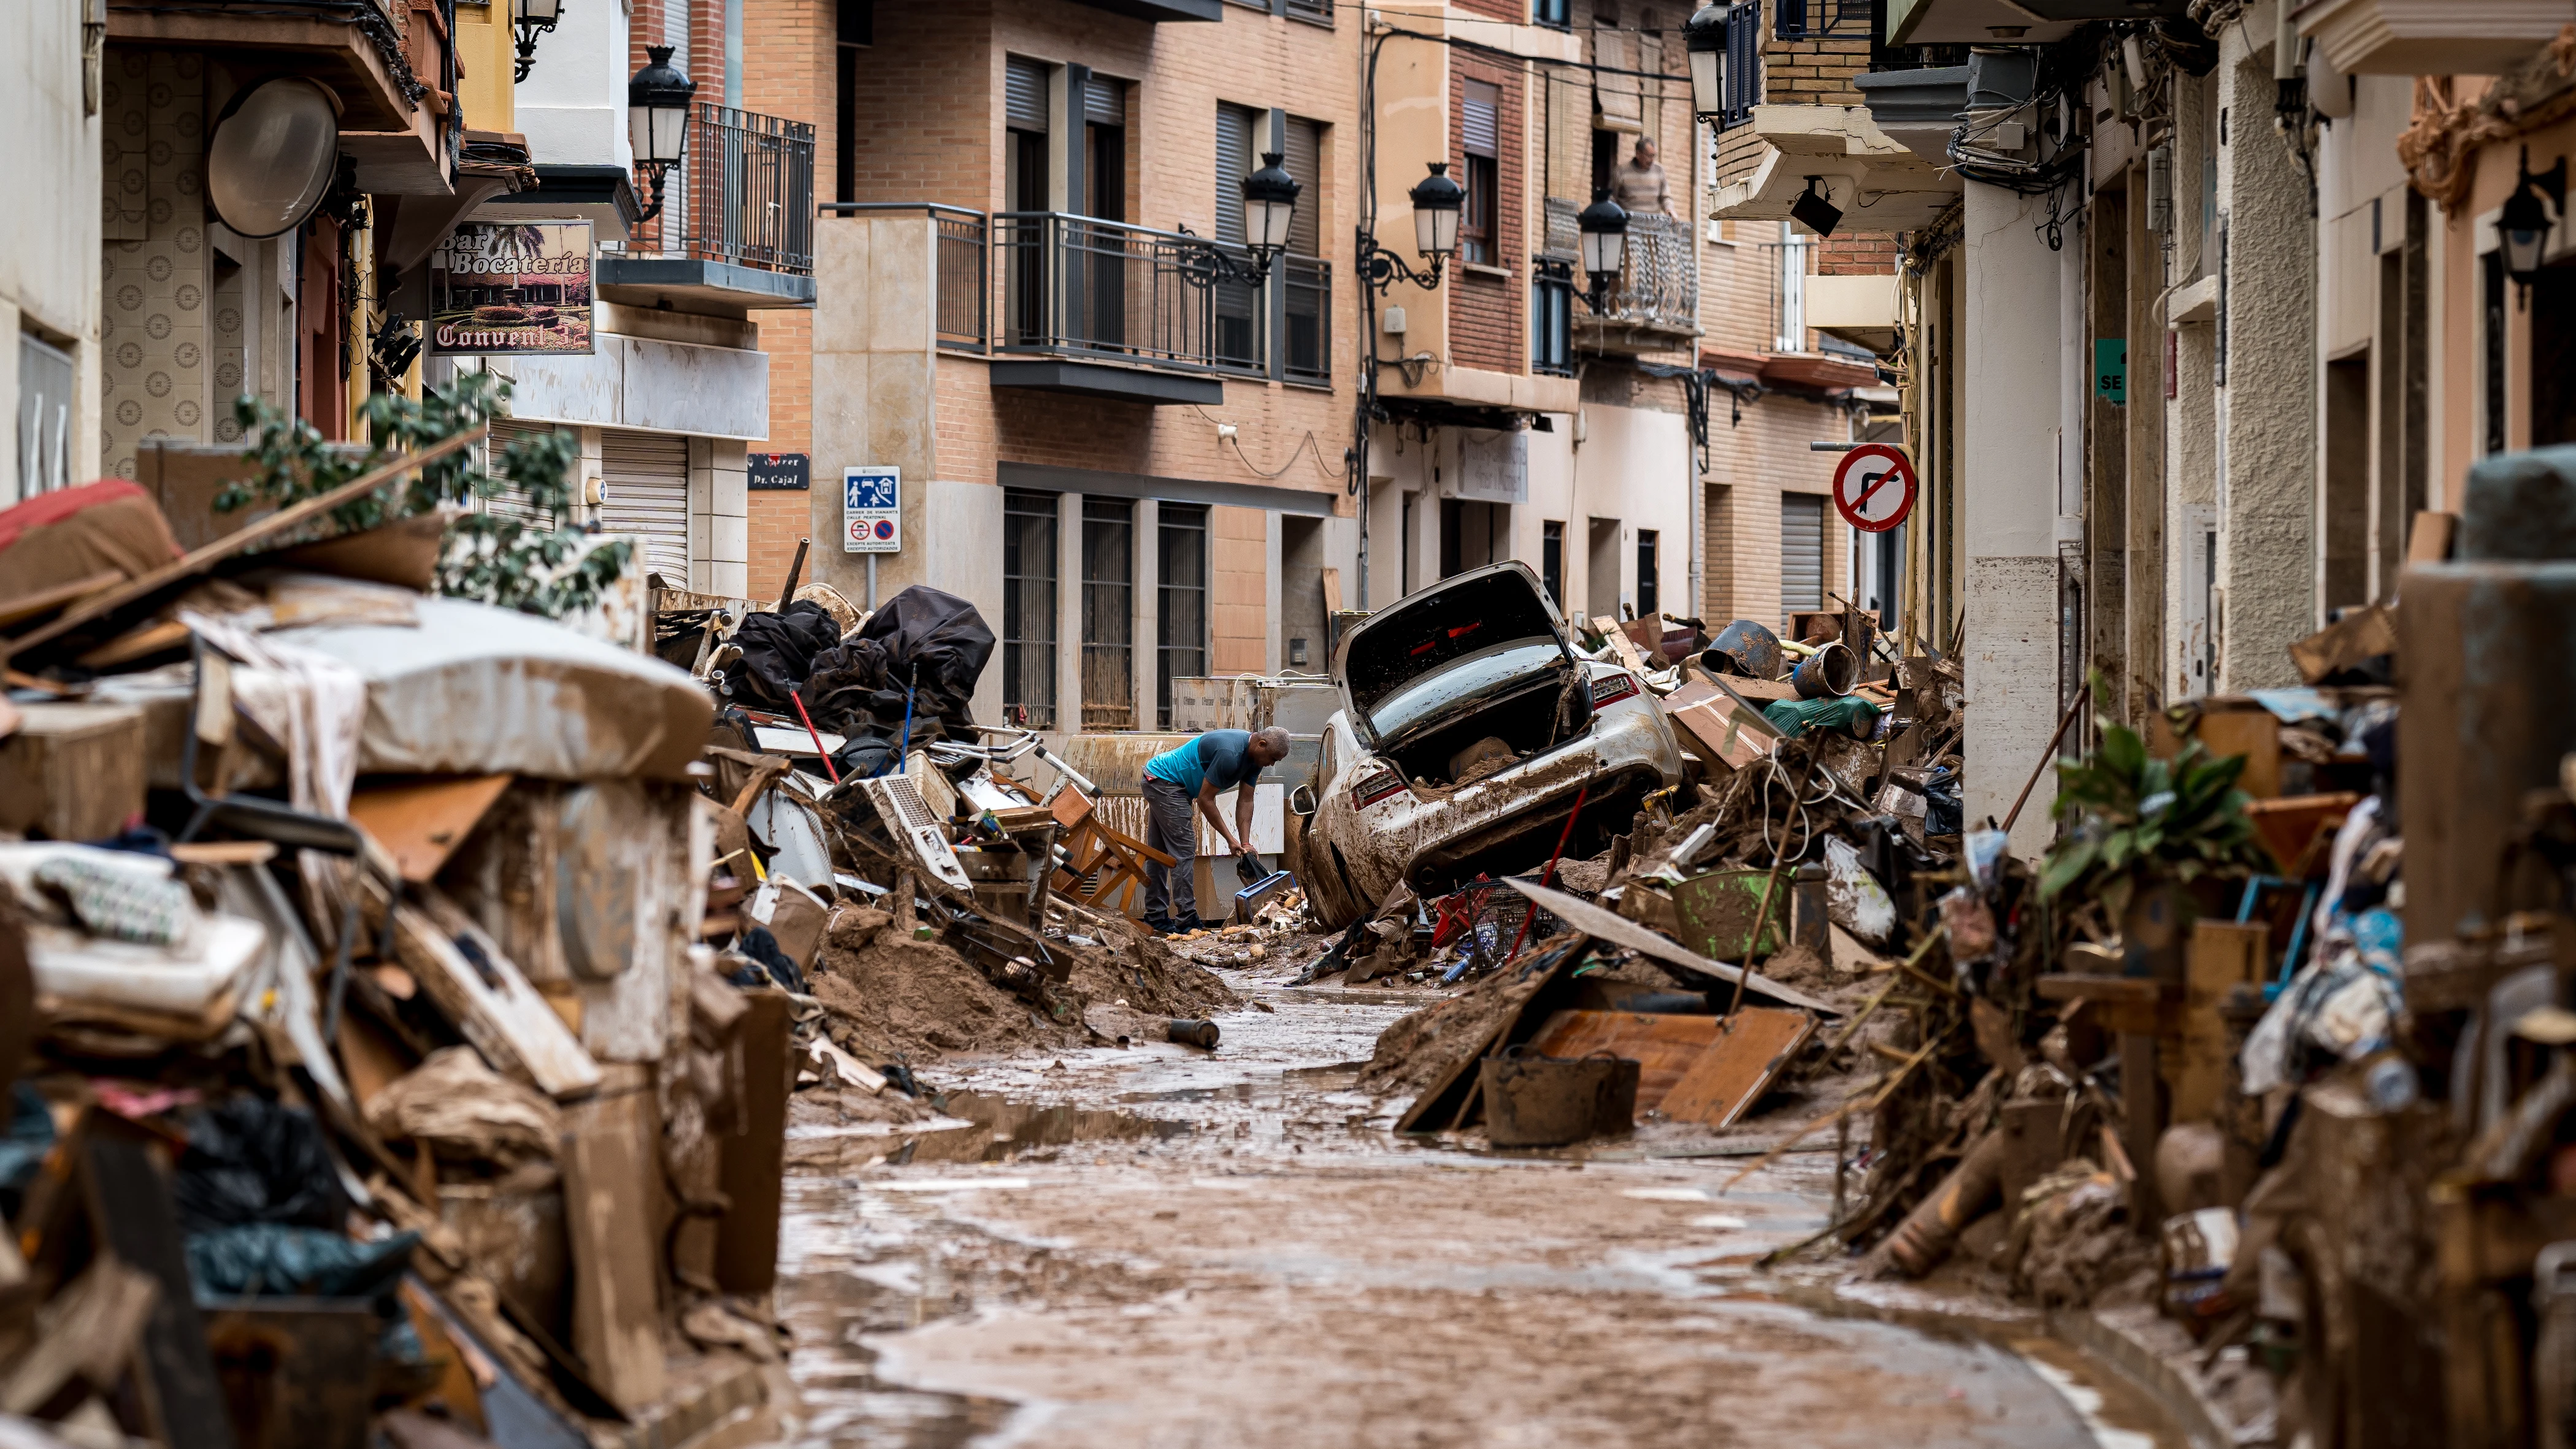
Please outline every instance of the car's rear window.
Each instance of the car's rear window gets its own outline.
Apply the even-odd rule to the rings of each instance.
[[[1542,640],[1514,641],[1451,663],[1449,667],[1397,689],[1369,711],[1371,724],[1381,739],[1390,740],[1447,709],[1479,702],[1527,682],[1532,676],[1562,666],[1562,656],[1553,637]]]

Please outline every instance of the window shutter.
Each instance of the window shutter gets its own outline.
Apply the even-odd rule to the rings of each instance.
[[[1268,117],[1238,105],[1219,103],[1217,107],[1216,144],[1216,208],[1215,235],[1222,241],[1239,244],[1245,240],[1240,182],[1255,169],[1255,131]]]
[[[1018,57],[1009,57],[1006,61],[1006,108],[1007,124],[1010,129],[1043,133],[1049,130],[1049,71],[1043,64]]]
[[[1466,83],[1462,101],[1463,150],[1470,155],[1497,156],[1499,128],[1499,88],[1490,83],[1470,80]]]
[[[1085,118],[1089,124],[1122,127],[1127,123],[1124,82],[1093,76],[1089,83],[1085,100]]]
[[[1749,122],[1751,108],[1762,102],[1762,66],[1759,0],[1741,0],[1729,11],[1725,73],[1726,106],[1721,125],[1729,127]]]
[[[1285,163],[1291,176],[1303,184],[1298,206],[1291,220],[1290,251],[1297,255],[1320,256],[1320,218],[1324,193],[1321,154],[1321,124],[1292,116],[1287,119]]]

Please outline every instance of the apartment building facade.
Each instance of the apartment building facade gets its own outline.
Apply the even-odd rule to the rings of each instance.
[[[14,404],[0,439],[0,508],[41,492],[96,478],[99,441],[100,216],[97,209],[76,205],[30,205],[11,208],[0,234],[0,322],[12,339],[0,353],[0,393]],[[0,116],[21,141],[0,162],[0,181],[17,197],[85,198],[99,194],[101,58],[88,42],[104,17],[87,20],[75,6],[15,7],[0,25]]]

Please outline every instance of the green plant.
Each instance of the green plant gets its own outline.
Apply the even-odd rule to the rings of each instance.
[[[2048,852],[2041,879],[2041,896],[2052,899],[2069,891],[2100,901],[2111,922],[2120,921],[2136,891],[2167,882],[2186,883],[2202,876],[2258,873],[2268,864],[2245,809],[2250,798],[2234,785],[2246,762],[2241,755],[2214,759],[2195,739],[2171,760],[2150,759],[2141,736],[2126,727],[2101,718],[2102,744],[2090,759],[2058,765],[2061,787],[2051,813],[2070,828]]]
[[[497,476],[483,465],[491,450],[463,450],[433,461],[408,479],[331,510],[337,532],[357,531],[436,509],[514,495],[519,506],[506,512],[464,511],[450,522],[437,577],[439,592],[552,618],[591,607],[632,561],[632,544],[623,539],[604,542],[574,524],[571,473],[579,442],[569,432],[549,431],[514,440],[500,452]],[[255,474],[220,491],[214,507],[227,513],[260,501],[282,507],[335,489],[403,453],[420,450],[489,422],[509,385],[495,374],[461,373],[449,388],[416,401],[399,395],[372,395],[360,408],[373,444],[362,454],[327,444],[311,425],[248,395],[235,402],[235,415],[254,444],[245,454],[256,466]]]

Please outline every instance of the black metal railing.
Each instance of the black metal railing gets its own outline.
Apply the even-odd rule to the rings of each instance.
[[[987,266],[988,225],[983,214],[935,206],[929,208],[936,226],[936,325],[939,345],[981,351],[989,344],[989,289]]]
[[[1103,356],[1181,368],[1257,373],[1264,371],[1268,328],[1258,289],[1229,278],[1217,257],[1248,266],[1245,249],[1191,235],[1051,212],[1014,212],[993,215],[992,236],[1004,301],[996,350]]]
[[[815,129],[812,125],[713,105],[697,105],[692,119],[684,163],[670,180],[666,209],[678,212],[680,253],[778,271],[811,274],[813,263]]]
[[[1634,213],[1629,218],[1619,279],[1605,292],[1600,312],[1582,311],[1574,319],[1579,323],[1641,328],[1681,335],[1699,335],[1697,254],[1688,223],[1664,213]],[[1567,198],[1546,198],[1546,254],[1553,259],[1571,259],[1579,255],[1579,204]]]

